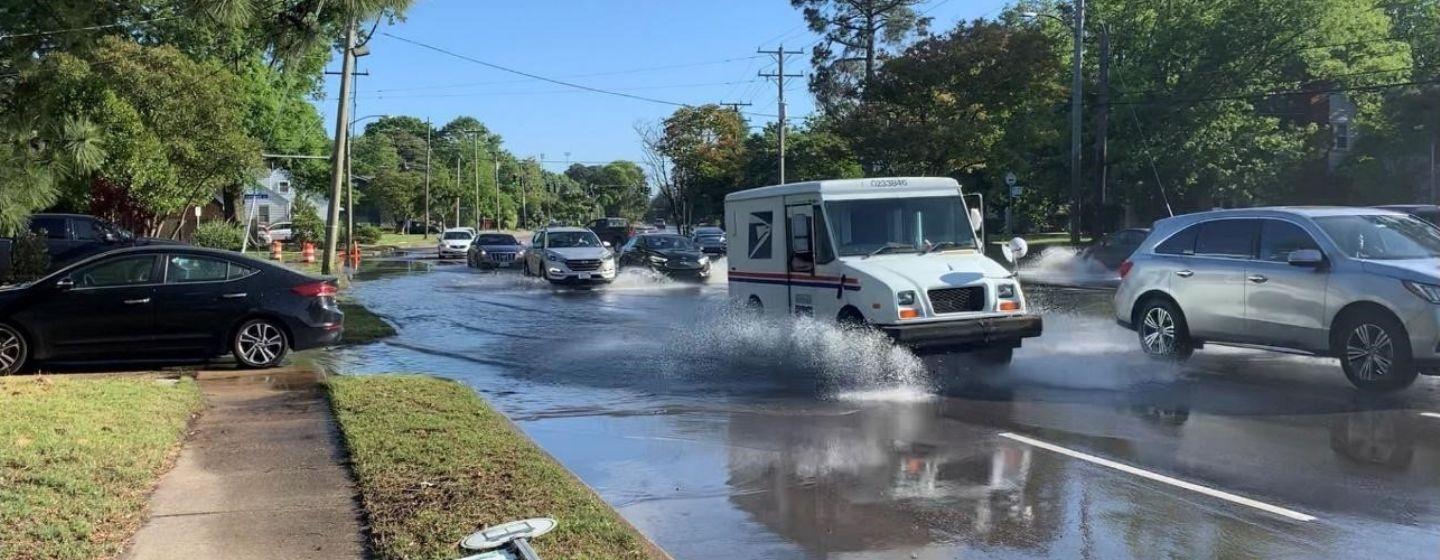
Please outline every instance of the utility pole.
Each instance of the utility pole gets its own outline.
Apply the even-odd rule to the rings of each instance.
[[[352,19],[347,24],[345,34],[342,70],[336,126],[336,144],[332,158],[332,181],[327,219],[327,228],[321,270],[322,274],[329,275],[336,256],[336,247],[339,223],[339,203],[342,192],[346,159],[348,148],[348,126],[350,118],[348,101],[354,71],[355,55],[356,22]]]
[[[478,139],[479,135],[478,132],[472,135],[475,157],[473,164],[475,184],[474,194],[475,208],[475,227],[477,231],[483,229],[480,205],[481,198],[480,189],[480,171],[479,162]]]
[[[777,73],[760,73],[759,77],[776,78],[778,89],[778,146],[779,184],[785,184],[785,148],[786,124],[785,77],[802,77],[802,74],[786,74],[784,70],[785,59],[791,54],[802,54],[802,50],[789,51],[785,50],[782,42],[776,50],[757,50],[757,53],[774,55],[777,60]]]
[[[1095,162],[1097,177],[1098,202],[1094,211],[1095,219],[1091,224],[1092,234],[1100,234],[1107,226],[1105,216],[1106,209],[1109,207],[1107,183],[1108,167],[1108,123],[1110,108],[1109,81],[1110,49],[1108,26],[1101,24],[1099,39],[1099,69],[1097,100],[1097,112],[1095,118]]]
[[[431,217],[431,200],[430,187],[431,165],[431,124],[428,117],[426,121],[427,131],[427,144],[424,194],[425,198],[424,203],[424,223],[422,227],[422,239],[428,239],[428,233]]]
[[[753,104],[746,102],[720,102],[716,104],[729,107],[733,111],[740,112],[740,107],[744,106],[745,107],[751,106]]]
[[[502,230],[500,215],[501,209],[500,186],[500,162],[492,151],[492,158],[494,166],[495,192],[495,198],[496,202],[495,211],[495,230]]]
[[[353,161],[350,138],[353,134],[354,120],[348,123],[345,162],[346,160],[346,227],[347,255],[355,244],[354,235],[354,191],[352,165]],[[352,86],[350,94],[351,114],[358,114],[358,101],[357,97],[358,85],[358,78],[352,78]]]
[[[462,164],[462,158],[457,155],[456,162],[456,186],[462,188],[463,183],[461,183],[463,176],[461,164]],[[455,202],[455,227],[460,227],[460,196],[457,194]]]
[[[1073,74],[1071,120],[1071,204],[1069,226],[1070,242],[1074,245],[1078,245],[1080,241],[1079,227],[1082,213],[1081,202],[1081,162],[1083,95],[1082,69],[1083,63],[1083,37],[1085,10],[1085,0],[1074,0],[1073,21],[1073,49],[1072,70]]]

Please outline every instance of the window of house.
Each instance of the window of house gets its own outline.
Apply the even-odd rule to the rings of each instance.
[[[1349,149],[1350,145],[1350,132],[1348,123],[1336,123],[1334,126],[1334,149],[1343,150]]]
[[[290,192],[291,183],[288,181],[278,181],[277,184],[277,191],[283,194]]]
[[[266,204],[258,205],[257,214],[257,218],[260,223],[269,223],[271,218],[270,205]]]

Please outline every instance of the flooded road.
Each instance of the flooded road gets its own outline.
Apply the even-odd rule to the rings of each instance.
[[[1046,310],[1045,336],[1027,341],[1007,370],[960,363],[947,376],[933,376],[922,361],[875,338],[814,323],[763,323],[726,311],[724,278],[702,286],[628,273],[613,285],[594,291],[558,290],[518,274],[477,272],[458,265],[384,264],[397,268],[353,285],[352,294],[399,326],[400,335],[388,342],[336,352],[348,372],[429,372],[471,384],[675,558],[1154,558],[1158,557],[1275,558],[1347,557],[1434,558],[1440,547],[1440,381],[1427,377],[1397,396],[1367,397],[1354,392],[1333,361],[1209,346],[1183,367],[1141,357],[1133,334],[1113,325],[1107,291],[1030,288],[1031,305]]]

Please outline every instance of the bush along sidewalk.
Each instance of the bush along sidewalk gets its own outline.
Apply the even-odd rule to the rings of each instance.
[[[339,376],[328,380],[331,403],[342,431],[370,525],[373,551],[379,559],[453,558],[462,555],[457,543],[474,530],[508,521],[541,516],[554,517],[559,524],[555,531],[531,543],[546,560],[573,559],[667,558],[587,487],[478,397],[473,390],[457,383],[421,375]]]
[[[146,374],[98,378],[0,377],[0,559],[84,559],[117,557],[145,518],[149,495],[162,473],[172,465],[191,417],[203,406],[200,392],[192,379],[172,380]]]

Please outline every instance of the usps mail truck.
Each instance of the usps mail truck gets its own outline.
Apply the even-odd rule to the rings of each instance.
[[[1042,334],[1042,318],[1028,307],[1019,281],[1010,270],[984,255],[980,196],[964,194],[953,178],[910,177],[815,181],[763,187],[732,193],[725,198],[725,222],[729,233],[728,278],[731,301],[769,315],[797,315],[878,329],[919,353],[976,352],[986,360],[1006,364],[1023,339]],[[1024,242],[1017,239],[1006,245],[1005,256],[1013,261],[1025,255]]]

